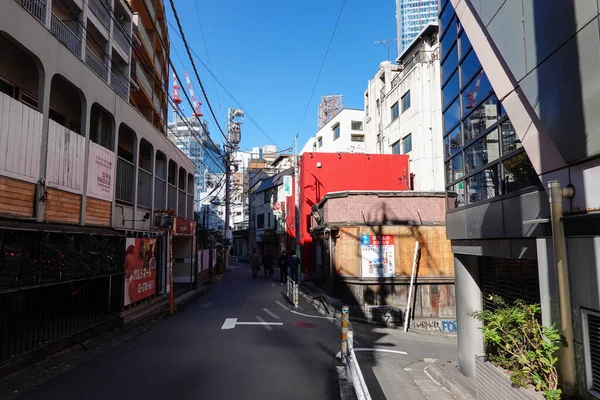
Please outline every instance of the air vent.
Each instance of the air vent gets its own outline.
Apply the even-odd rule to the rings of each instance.
[[[587,389],[596,396],[600,394],[600,313],[584,310],[583,311],[584,345],[584,351],[586,363]]]

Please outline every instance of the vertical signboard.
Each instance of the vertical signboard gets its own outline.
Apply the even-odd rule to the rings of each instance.
[[[156,293],[156,260],[155,256],[156,252],[156,239],[126,238],[126,244],[125,267],[125,292],[124,305],[126,306],[153,295]]]
[[[96,198],[111,202],[113,198],[114,179],[113,178],[115,162],[115,154],[109,150],[101,146],[94,143],[90,143],[89,156],[87,195]]]
[[[361,242],[362,266],[362,277],[393,277],[395,273],[394,256],[394,236],[388,235],[361,235]]]
[[[292,176],[288,175],[287,175],[283,177],[283,189],[284,195],[285,197],[289,197],[292,196]]]

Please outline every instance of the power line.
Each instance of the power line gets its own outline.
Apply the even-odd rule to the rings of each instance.
[[[219,124],[215,114],[211,105],[207,94],[201,80],[191,53],[189,47],[187,40],[185,37],[181,23],[173,0],[169,0],[174,16],[176,20],[181,37],[187,52],[193,68],[195,74],[205,98],[208,107],[212,115],[219,130],[225,139],[227,140],[227,137],[223,130]]]
[[[297,133],[299,134],[304,122],[317,86],[323,69],[333,40],[346,2],[346,0],[343,0],[337,19],[335,24],[324,56],[312,90],[305,110],[299,127]]]
[[[214,73],[211,68],[204,63],[199,55],[195,52],[193,48],[190,48],[190,50],[194,56],[201,64],[225,92],[240,108],[244,109],[245,116],[255,125],[262,134],[274,144],[277,144],[275,140],[257,123],[248,111],[248,109],[241,104],[218,78]],[[169,21],[166,22],[173,28],[176,29],[176,27]],[[178,32],[173,32],[180,38],[182,38]]]

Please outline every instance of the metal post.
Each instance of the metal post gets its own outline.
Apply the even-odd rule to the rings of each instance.
[[[226,161],[225,165],[226,171],[225,170],[226,175],[225,177],[226,181],[225,186],[225,200],[226,204],[225,215],[225,242],[224,259],[225,270],[229,272],[229,261],[230,245],[229,241],[230,229],[230,219],[231,197],[230,189],[231,173],[231,146],[231,135],[228,135],[228,142],[225,157]]]
[[[297,146],[298,139],[298,135],[296,135],[294,144],[295,148],[294,165],[294,187],[295,209],[295,227],[296,247],[295,251],[299,259],[298,270],[298,278],[297,280],[299,284],[302,278],[301,275],[302,268],[301,267],[302,263],[301,252],[301,241],[300,234],[301,236],[300,225],[300,201],[299,194],[300,190],[299,181],[299,175],[298,144]]]
[[[342,338],[341,353],[342,363],[346,364],[347,360],[346,359],[347,350],[348,350],[347,336],[349,328],[349,306],[342,306],[341,327],[341,340]]]
[[[565,395],[571,396],[575,395],[577,382],[575,364],[572,314],[571,307],[569,275],[564,230],[562,218],[563,216],[563,198],[572,198],[575,190],[571,187],[561,188],[559,180],[553,180],[548,183],[554,254],[556,269],[558,289],[558,296],[560,316],[560,326],[561,332],[565,339],[567,346],[561,346],[560,368],[561,374],[561,381]]]
[[[295,282],[293,287],[294,303],[294,307],[297,308],[298,308],[299,303],[298,294],[298,284],[296,283]]]
[[[406,313],[404,323],[404,332],[407,332],[408,326],[408,322],[410,317],[412,298],[412,294],[413,290],[416,267],[418,255],[419,247],[419,242],[416,240],[415,245],[414,256],[413,261],[409,291],[407,303]]]

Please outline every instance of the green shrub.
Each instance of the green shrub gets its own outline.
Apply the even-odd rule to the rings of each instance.
[[[563,338],[554,327],[547,327],[540,325],[541,307],[537,304],[527,304],[522,301],[517,301],[510,305],[499,297],[492,297],[494,308],[473,313],[472,316],[483,323],[482,329],[486,355],[492,364],[505,369],[511,371],[511,382],[518,387],[523,387],[532,384],[538,390],[543,392],[547,400],[556,400],[561,398],[563,392],[558,387],[558,377],[556,366],[558,359],[555,355]]]

